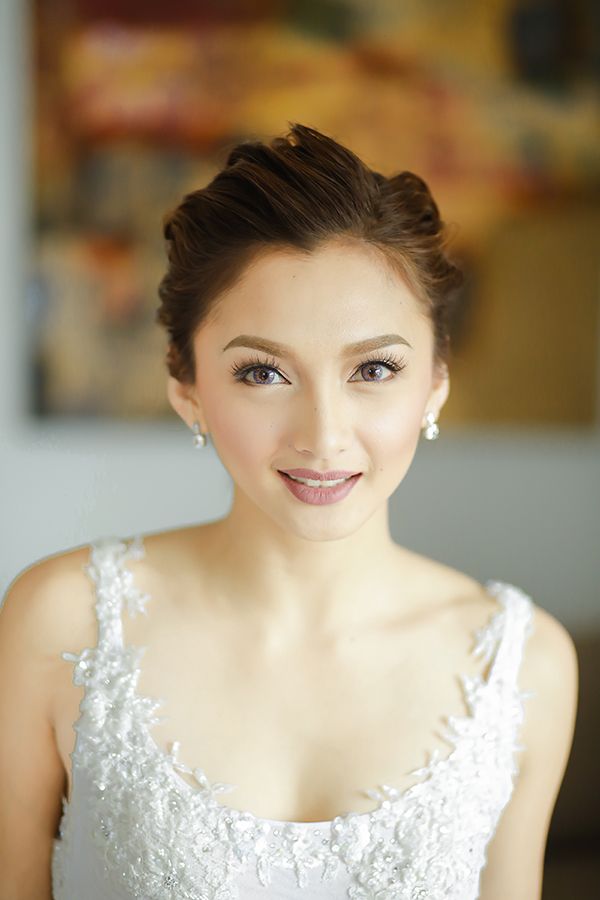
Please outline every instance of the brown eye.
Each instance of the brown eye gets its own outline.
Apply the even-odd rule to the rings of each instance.
[[[266,374],[267,377],[276,371],[274,368],[265,366],[264,365],[259,367],[252,367],[246,370],[244,377],[248,375],[253,375],[258,372],[262,377]],[[264,378],[261,377],[252,383],[265,384],[269,385],[275,383],[272,381],[268,381]]]
[[[405,363],[403,359],[397,359],[394,355],[389,355],[382,359],[370,359],[364,362],[358,367],[357,371],[361,372],[365,370],[369,372],[380,371],[385,367],[392,371],[393,375],[388,378],[373,378],[375,379],[365,378],[366,382],[375,383],[381,381],[389,381],[393,379],[396,374],[405,368]]]
[[[360,371],[365,372],[371,373],[376,372],[382,372],[385,367],[378,363],[367,363],[360,367]],[[384,378],[375,378],[371,379],[367,378],[364,380],[372,380],[376,381],[389,380]]]
[[[230,371],[236,381],[248,384],[264,384],[268,387],[276,382],[262,380],[251,382],[245,380],[247,375],[256,371],[263,373],[272,371],[277,372],[276,365],[276,360],[270,358],[267,364],[258,358],[254,358],[241,364],[235,364],[230,367]]]

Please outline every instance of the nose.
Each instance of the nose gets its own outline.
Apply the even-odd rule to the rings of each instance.
[[[311,455],[314,460],[320,460],[320,467],[325,468],[328,464],[336,461],[349,445],[351,439],[349,412],[342,398],[332,392],[328,396],[322,393],[317,397],[313,396],[304,402],[292,403],[290,413],[291,444],[298,452]]]

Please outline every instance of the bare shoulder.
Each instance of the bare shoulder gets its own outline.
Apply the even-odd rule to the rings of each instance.
[[[52,713],[58,685],[69,673],[61,654],[64,650],[80,650],[96,636],[92,592],[84,568],[89,554],[85,547],[79,547],[42,558],[30,564],[15,576],[5,592],[0,609],[0,682],[6,689],[0,691],[0,703],[6,716],[16,722],[24,708],[35,711],[41,726],[52,721]]]
[[[28,630],[33,649],[53,656],[67,649],[95,646],[97,638],[97,621],[95,611],[95,586],[86,569],[91,561],[91,545],[87,543],[37,559],[19,572],[10,583],[4,595],[0,628],[6,632],[13,629]],[[151,578],[160,573],[168,573],[169,578],[180,570],[179,561],[183,557],[193,534],[197,535],[198,529],[189,528],[141,535],[146,551],[139,560],[128,559],[127,566],[134,567],[146,578]],[[126,543],[133,541],[133,535],[120,538]]]
[[[3,730],[0,760],[0,835],[0,867],[9,896],[50,896],[49,859],[60,816],[65,783],[65,771],[56,740],[52,711],[62,671],[68,669],[61,657],[61,651],[84,645],[93,627],[93,609],[83,567],[87,559],[86,548],[78,548],[38,560],[19,572],[9,585],[0,608],[0,722],[10,724]]]
[[[89,563],[89,546],[84,545],[46,556],[32,563],[18,573],[9,585],[4,596],[0,617],[0,637],[9,633],[24,639],[30,651],[41,654],[46,659],[58,657],[67,643],[95,635],[94,596],[92,585],[84,567]]]

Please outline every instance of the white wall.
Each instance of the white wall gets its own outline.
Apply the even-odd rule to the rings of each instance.
[[[82,544],[100,534],[149,532],[224,516],[230,504],[230,479],[210,446],[202,452],[192,450],[191,434],[175,416],[171,426],[88,422],[41,425],[24,419],[27,325],[23,286],[27,247],[29,141],[27,133],[30,105],[26,76],[27,49],[26,4],[15,0],[0,1],[0,595],[20,570],[44,555]],[[442,419],[440,440],[420,446],[413,466],[391,501],[391,527],[397,541],[473,574],[481,580],[499,578],[520,585],[573,632],[600,627],[600,427],[593,432],[447,430]]]

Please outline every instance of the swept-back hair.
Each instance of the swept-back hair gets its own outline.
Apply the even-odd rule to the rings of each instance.
[[[263,253],[282,248],[309,253],[330,240],[363,242],[376,250],[385,265],[402,278],[419,301],[434,327],[434,364],[447,364],[450,349],[449,320],[453,299],[463,280],[462,273],[446,254],[447,228],[425,181],[409,170],[387,177],[369,168],[351,151],[314,128],[291,122],[288,135],[267,142],[243,141],[229,150],[224,166],[206,186],[187,194],[176,208],[164,218],[163,233],[167,244],[168,268],[159,286],[160,305],[155,319],[168,330],[167,366],[170,374],[185,384],[195,382],[193,339],[197,329],[216,312],[220,295],[235,284],[247,266]]]

